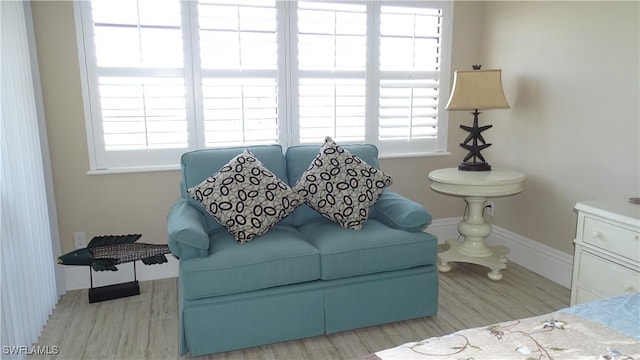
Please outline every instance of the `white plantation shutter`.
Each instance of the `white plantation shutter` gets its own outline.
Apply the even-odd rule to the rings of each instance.
[[[432,151],[439,150],[437,142],[444,130],[438,128],[443,124],[439,117],[444,116],[444,102],[447,93],[441,93],[441,85],[449,76],[448,70],[443,73],[442,68],[448,69],[447,63],[443,61],[443,37],[444,29],[443,10],[439,7],[429,8],[409,6],[398,6],[393,4],[380,6],[379,19],[379,32],[377,36],[379,47],[379,96],[378,111],[379,123],[378,138],[384,149],[390,152],[392,148],[401,153],[415,152],[417,145]]]
[[[426,3],[391,3],[387,5],[374,3],[301,2],[297,2],[297,31],[293,31],[297,39],[297,72],[298,118],[298,141],[302,143],[319,143],[324,136],[330,135],[340,142],[369,142],[377,144],[384,154],[403,154],[442,150],[444,129],[438,129],[445,114],[440,92],[444,80],[441,75],[443,67],[443,35],[444,31],[443,10],[439,6],[425,7]]]
[[[183,152],[199,148],[280,143],[283,147],[304,143],[321,143],[327,135],[341,143],[373,143],[379,147],[381,155],[411,155],[446,150],[446,116],[444,98],[448,94],[451,2],[378,1],[176,0],[93,0],[75,2],[84,91],[92,171],[176,167]]]
[[[187,135],[185,105],[185,87],[184,80],[180,78],[160,77],[156,78],[150,77],[143,78],[135,77],[100,76],[99,81],[100,103],[105,145],[106,151],[119,150],[166,148],[187,148]]]
[[[322,143],[326,136],[332,136],[337,142],[363,142],[365,133],[366,88],[364,79],[334,79],[312,78],[299,78],[299,121],[300,143]]]
[[[383,79],[380,83],[379,114],[380,122],[379,136],[381,140],[409,140],[419,138],[437,137],[438,121],[438,81],[412,80],[393,80]]]
[[[198,1],[200,75],[196,80],[196,86],[202,90],[202,112],[204,145],[208,147],[279,143],[278,96],[278,45],[276,1],[259,0],[249,1],[211,1]]]
[[[230,146],[248,144],[270,144],[278,142],[277,86],[275,79],[267,79],[255,78],[251,79],[237,78],[227,79],[220,78],[216,79],[203,79],[203,96],[205,145],[209,147]]]
[[[298,122],[299,143],[321,143],[326,136],[332,136],[337,142],[361,142],[365,140],[366,113],[367,25],[367,5],[321,2],[298,2],[297,17],[297,61]]]
[[[188,132],[186,86],[184,72],[184,54],[182,29],[181,6],[179,0],[94,0],[90,2],[81,2],[80,6],[86,7],[82,24],[85,31],[83,40],[88,51],[83,54],[88,62],[94,61],[95,66],[87,67],[88,76],[95,79],[89,86],[93,90],[90,108],[93,120],[88,130],[96,146],[92,168],[137,167],[142,162],[149,166],[161,166],[166,164],[166,158],[179,159],[179,154],[189,147]],[[154,153],[148,150],[161,150]]]

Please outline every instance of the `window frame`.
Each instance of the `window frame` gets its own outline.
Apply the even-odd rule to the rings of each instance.
[[[453,20],[453,4],[449,1],[362,1],[345,0],[334,2],[344,3],[367,4],[367,65],[365,71],[366,103],[365,122],[365,139],[360,143],[372,143],[378,147],[381,158],[399,158],[440,155],[447,154],[448,113],[445,108],[450,89],[452,28]],[[440,59],[438,73],[438,112],[437,134],[434,138],[406,140],[378,140],[380,87],[381,75],[379,60],[380,32],[379,26],[381,9],[384,5],[441,9]],[[74,11],[89,160],[89,174],[175,170],[180,168],[179,160],[182,153],[205,148],[202,94],[200,72],[199,65],[198,22],[188,20],[197,17],[197,1],[180,1],[181,10],[184,58],[183,73],[185,83],[188,142],[187,148],[117,151],[116,163],[106,157],[104,134],[100,128],[102,122],[99,105],[98,79],[95,52],[88,51],[93,45],[93,24],[89,13],[91,9],[90,2],[82,1],[74,2]],[[284,148],[300,144],[299,97],[297,83],[299,79],[297,57],[297,34],[293,34],[297,27],[297,2],[278,0],[276,4],[277,12],[277,40],[279,44],[287,44],[278,53],[276,76],[277,80],[278,142]],[[167,164],[167,159],[175,159],[175,163]],[[321,0],[328,3],[335,0]]]

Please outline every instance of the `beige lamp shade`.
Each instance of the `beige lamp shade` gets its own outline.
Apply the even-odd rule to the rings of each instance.
[[[455,71],[454,76],[454,80],[453,91],[446,107],[447,110],[465,110],[488,109],[502,109],[510,107],[504,95],[501,78],[501,70],[475,70],[471,71]]]

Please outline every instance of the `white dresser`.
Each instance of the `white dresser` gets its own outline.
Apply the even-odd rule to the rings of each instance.
[[[590,201],[577,203],[575,207],[578,213],[573,270],[571,293],[571,305],[629,293],[640,292],[640,205],[632,204],[625,200],[612,200]]]

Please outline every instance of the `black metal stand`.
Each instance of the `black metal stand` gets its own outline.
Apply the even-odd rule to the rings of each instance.
[[[98,302],[120,298],[138,295],[140,294],[139,284],[137,280],[135,261],[133,262],[134,272],[134,281],[98,287],[93,287],[92,272],[91,266],[89,267],[90,275],[90,282],[91,286],[88,293],[89,303],[93,303]]]
[[[487,144],[481,134],[485,130],[490,129],[493,125],[488,125],[480,127],[478,125],[478,116],[480,113],[477,109],[472,113],[474,116],[474,121],[472,127],[460,125],[460,128],[469,132],[468,136],[460,146],[469,151],[458,168],[460,171],[490,171],[491,167],[485,160],[481,153],[481,151],[491,146],[493,144]]]

